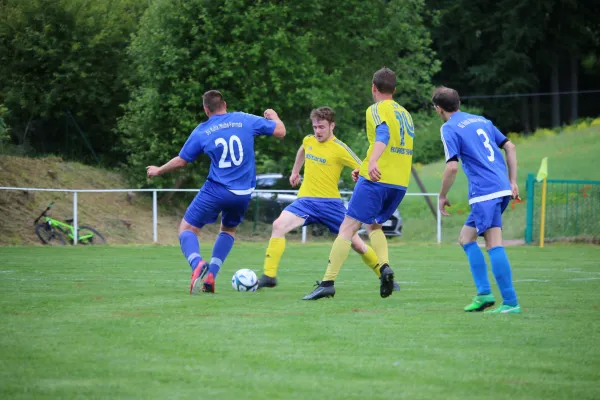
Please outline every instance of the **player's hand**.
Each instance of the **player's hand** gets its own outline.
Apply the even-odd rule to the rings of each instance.
[[[521,200],[519,193],[519,189],[517,183],[511,182],[511,190],[512,194],[511,197],[512,199]]]
[[[358,167],[357,169],[353,170],[352,173],[352,178],[355,183],[358,181],[360,170]]]
[[[448,207],[452,206],[451,205],[447,197],[440,197],[439,200],[439,209],[442,215],[446,216],[450,216],[450,215],[445,209],[446,205]]]
[[[268,109],[264,111],[264,116],[266,119],[273,120],[279,120],[278,114],[272,109]]]
[[[374,182],[378,182],[381,178],[381,171],[379,170],[377,162],[376,161],[374,162],[370,162],[369,165],[368,171],[370,179]]]
[[[299,183],[300,185],[301,178],[299,174],[294,172],[292,172],[291,177],[290,175],[289,181],[292,187],[296,187]]]
[[[160,167],[154,166],[147,166],[146,169],[148,178],[151,178],[155,176],[159,176],[160,174]]]

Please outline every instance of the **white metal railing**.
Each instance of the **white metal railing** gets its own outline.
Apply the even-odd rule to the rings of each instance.
[[[153,216],[153,243],[158,242],[157,223],[158,219],[157,192],[198,192],[199,189],[59,189],[37,188],[11,187],[0,187],[0,190],[31,191],[54,192],[73,193],[73,219],[74,235],[73,244],[77,244],[78,226],[77,209],[78,211],[78,193],[97,193],[140,192],[152,192]],[[406,193],[405,196],[427,196],[436,197],[438,206],[436,216],[437,244],[441,243],[441,213],[439,209],[439,193]],[[260,190],[256,189],[252,194],[267,193],[297,194],[299,190]],[[302,230],[302,243],[306,243],[307,230],[305,225]],[[339,191],[343,195],[351,195],[353,191]]]

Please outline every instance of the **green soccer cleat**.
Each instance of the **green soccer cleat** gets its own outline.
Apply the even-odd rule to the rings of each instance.
[[[485,313],[505,313],[509,314],[510,313],[514,313],[518,314],[522,312],[521,311],[520,305],[513,306],[507,305],[502,305],[492,310],[485,311]]]
[[[495,303],[495,299],[492,293],[487,295],[479,295],[475,296],[470,304],[464,307],[464,311],[469,312],[478,312],[482,311],[486,308],[493,306]]]

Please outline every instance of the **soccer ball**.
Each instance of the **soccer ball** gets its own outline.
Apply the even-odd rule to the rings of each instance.
[[[258,282],[257,277],[253,270],[247,269],[240,269],[233,275],[232,280],[232,285],[235,290],[242,292],[249,291],[253,292],[257,290]]]

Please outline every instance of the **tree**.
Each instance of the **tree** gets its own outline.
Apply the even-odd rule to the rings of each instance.
[[[364,127],[365,109],[371,103],[370,84],[373,72],[385,65],[396,70],[399,77],[398,98],[409,106],[423,105],[431,91],[430,76],[437,71],[438,64],[429,48],[430,40],[421,18],[424,3],[420,0],[363,2],[356,0],[346,2],[343,7],[330,7],[329,3],[317,0],[298,2],[231,0],[221,2],[158,0],[153,3],[144,16],[129,51],[137,76],[133,98],[126,107],[126,114],[118,125],[128,154],[133,179],[138,185],[145,186],[144,165],[166,161],[177,154],[188,135],[204,118],[200,96],[208,89],[222,90],[230,109],[260,114],[267,106],[278,110],[289,131],[284,142],[258,141],[256,149],[258,163],[276,164],[277,169],[287,172],[303,136],[312,132],[308,118],[311,109],[323,105],[333,106],[338,115],[338,132],[351,142]],[[206,160],[197,167],[184,170],[179,181],[197,186],[206,172],[209,164]],[[163,177],[159,184],[172,186],[179,177]],[[358,141],[367,142],[362,132]]]
[[[98,153],[103,153],[109,159],[116,158],[112,148],[117,139],[112,129],[121,111],[119,105],[129,99],[125,83],[128,78],[128,70],[125,62],[125,49],[145,4],[135,0],[115,0],[107,2],[96,2],[84,0],[8,0],[0,3],[0,99],[10,111],[9,121],[13,128],[13,140],[18,144],[30,144],[36,151],[64,153],[65,133],[65,111],[70,110],[87,134],[87,138]],[[75,156],[85,159],[89,154],[82,145],[82,150]]]

